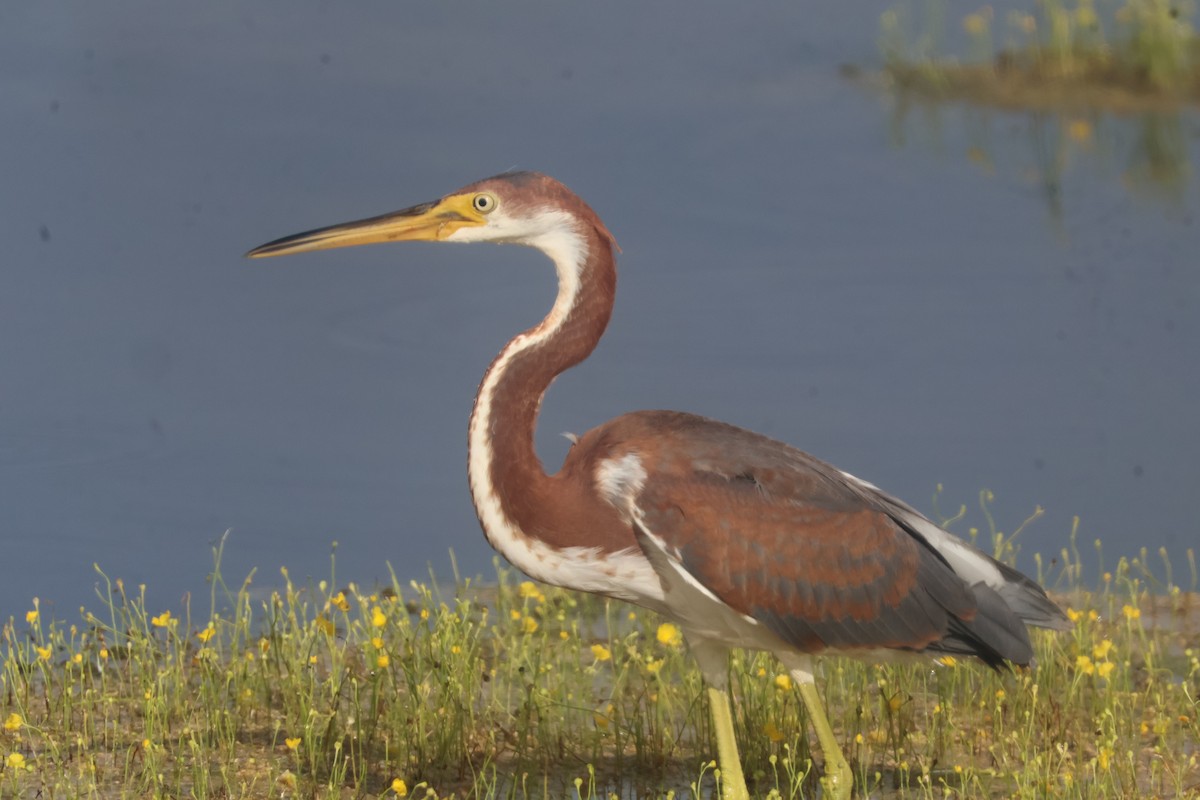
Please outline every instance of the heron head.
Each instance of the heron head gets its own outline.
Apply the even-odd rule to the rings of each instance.
[[[387,214],[316,229],[278,239],[251,250],[246,255],[255,258],[383,242],[406,241],[494,242],[522,244],[546,250],[563,237],[580,237],[582,226],[592,224],[610,243],[616,243],[596,214],[578,197],[555,179],[535,172],[512,172],[479,181],[436,200]]]

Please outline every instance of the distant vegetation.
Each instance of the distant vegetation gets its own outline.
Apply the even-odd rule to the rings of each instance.
[[[522,581],[500,568],[496,586],[462,580],[444,597],[434,584],[398,581],[374,591],[330,579],[298,586],[284,569],[273,591],[252,591],[251,578],[230,591],[217,570],[203,607],[147,608],[143,590],[105,579],[100,613],[84,611],[75,623],[44,619],[35,599],[25,614],[5,622],[0,640],[0,797],[9,798],[437,798],[555,798],[668,797],[688,791],[716,798],[712,743],[700,678],[675,626],[635,607]],[[1200,610],[1193,554],[1189,553],[1191,592],[1177,585],[1167,562],[1153,574],[1145,556],[1120,562],[1085,590],[1073,548],[1056,558],[1074,631],[1058,635],[1036,630],[1036,670],[1001,674],[956,659],[885,666],[828,658],[818,681],[859,785],[873,796],[1070,798],[1183,797],[1200,787]],[[816,788],[800,702],[787,674],[767,655],[736,653],[732,664],[736,725],[756,797],[814,797]],[[992,535],[1000,555],[1012,555],[1012,538]]]
[[[1197,8],[1192,0],[1125,0],[1116,6],[1088,0],[1040,0],[1032,13],[1013,11],[998,21],[991,6],[985,6],[957,20],[965,37],[966,60],[953,59],[944,53],[947,13],[945,0],[926,0],[919,15],[906,3],[882,14],[881,41],[887,79],[898,89],[1010,108],[1100,108],[1120,112],[1155,111],[1200,102],[1200,43],[1193,22]]]

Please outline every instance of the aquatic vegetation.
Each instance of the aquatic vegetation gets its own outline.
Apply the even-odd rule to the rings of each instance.
[[[701,680],[675,626],[641,609],[525,581],[498,566],[495,584],[459,579],[452,588],[414,581],[368,590],[327,580],[298,586],[285,568],[269,595],[251,591],[253,575],[231,590],[220,577],[219,550],[207,607],[147,608],[144,591],[105,577],[101,612],[82,611],[78,623],[44,619],[35,600],[28,614],[7,620],[0,635],[0,797],[393,797],[664,796],[691,791],[715,794],[718,781]],[[1190,591],[1176,585],[1167,560],[1156,575],[1144,554],[1120,562],[1086,590],[1073,544],[1057,558],[1056,575],[1075,629],[1061,636],[1036,631],[1037,670],[1002,675],[952,658],[884,666],[829,658],[819,681],[860,786],[872,792],[944,797],[1105,797],[1186,795],[1200,782],[1200,609],[1194,558],[1189,552]],[[769,656],[738,651],[731,665],[738,731],[754,793],[772,797],[813,797],[816,786],[797,689]],[[1015,553],[1014,536],[998,532],[990,516],[978,537],[1002,555]]]
[[[929,1],[919,22],[906,4],[897,6],[882,14],[880,44],[885,60],[885,77],[895,89],[1007,108],[1099,108],[1125,112],[1170,110],[1180,105],[1200,102],[1200,40],[1194,27],[1195,4],[1187,0],[1123,0],[1118,7],[1097,7],[1095,0],[1038,0],[1034,12],[1012,11],[999,23],[990,5],[965,15],[961,22],[969,53],[966,62],[942,54],[946,12],[943,2]]]

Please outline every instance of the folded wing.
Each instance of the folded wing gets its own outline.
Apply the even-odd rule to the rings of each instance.
[[[973,655],[996,667],[1005,661],[1028,665],[1033,655],[1025,623],[1062,628],[1066,618],[1035,583],[944,531],[906,505],[802,452],[745,430],[690,415],[644,411],[655,418],[642,421],[659,444],[642,452],[646,476],[628,499],[639,541],[658,572],[676,571],[740,615],[757,622],[799,651],[892,649]]]

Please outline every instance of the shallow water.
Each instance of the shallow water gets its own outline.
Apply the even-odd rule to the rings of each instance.
[[[623,246],[619,303],[608,336],[590,361],[557,381],[546,402],[539,440],[547,463],[559,461],[573,432],[634,408],[676,407],[730,420],[794,443],[929,510],[936,485],[950,510],[991,488],[999,527],[1009,531],[1039,505],[1047,514],[1022,535],[1022,564],[1060,551],[1078,514],[1082,545],[1103,538],[1107,558],[1165,544],[1182,579],[1184,549],[1195,544],[1200,343],[1196,163],[1200,125],[1193,111],[1160,123],[1094,117],[1089,139],[1068,135],[1072,120],[905,104],[839,77],[839,64],[876,65],[877,9],[831,2],[669,6],[625,1],[585,7],[538,4],[205,4],[167,9],[151,2],[28,4],[6,9],[0,31],[0,105],[6,145],[0,152],[0,232],[7,250],[0,276],[0,619],[27,609],[34,595],[68,619],[93,598],[93,562],[172,606],[185,591],[203,592],[211,545],[231,527],[224,571],[233,580],[257,565],[264,585],[286,564],[294,577],[328,575],[329,542],[339,540],[337,580],[383,581],[389,561],[402,579],[447,571],[452,546],[466,575],[492,569],[465,490],[465,425],[477,379],[507,336],[537,321],[553,298],[551,272],[535,253],[509,248],[377,247],[250,264],[240,254],[278,235],[403,207],[516,165],[555,174],[598,209]]]

